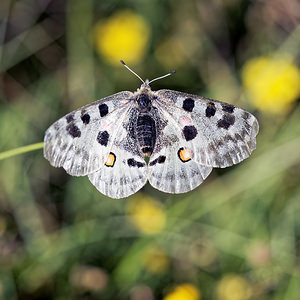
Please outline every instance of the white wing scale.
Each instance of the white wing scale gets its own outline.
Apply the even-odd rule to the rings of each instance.
[[[160,96],[157,105],[160,110],[168,114],[167,118],[175,120],[174,125],[181,134],[183,141],[187,142],[186,145],[194,151],[194,160],[202,165],[213,167],[219,167],[224,168],[240,162],[250,156],[251,152],[256,148],[256,143],[255,138],[258,132],[259,128],[258,122],[254,116],[242,109],[229,104],[214,100],[189,94],[167,90],[161,90],[156,93]],[[197,134],[192,140],[186,141],[182,132],[185,126],[195,126]],[[187,100],[194,104],[193,108],[190,107],[191,112],[183,109],[184,101]]]
[[[149,182],[152,186],[161,191],[171,193],[182,193],[187,192],[199,186],[210,173],[213,169],[211,167],[203,166],[197,163],[193,160],[181,161],[178,155],[178,152],[183,145],[180,140],[174,139],[176,132],[171,124],[165,128],[163,136],[162,134],[157,141],[157,146],[154,150],[149,162],[148,169],[148,174]]]
[[[146,184],[147,180],[147,166],[142,156],[134,154],[118,147],[117,146],[113,146],[110,152],[116,154],[114,166],[110,167],[105,165],[99,170],[95,172],[88,175],[89,179],[94,186],[102,193],[112,198],[122,198],[127,197],[135,193],[139,190]],[[134,161],[134,166],[128,166],[128,160]]]
[[[48,128],[45,134],[44,143],[44,155],[54,167],[63,167],[70,175],[77,176],[84,176],[101,168],[106,160],[113,142],[116,138],[117,128],[116,120],[121,120],[126,117],[130,108],[130,103],[128,99],[132,96],[132,92],[121,92],[103,99],[99,100],[72,112],[61,118]],[[100,131],[105,131],[116,134],[108,137],[107,146],[99,144],[97,138]],[[100,105],[102,110],[102,117],[100,114]]]

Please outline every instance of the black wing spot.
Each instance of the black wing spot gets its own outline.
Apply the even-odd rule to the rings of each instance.
[[[158,163],[161,164],[165,162],[166,158],[166,156],[159,156],[158,159]]]
[[[136,164],[138,168],[146,166],[145,165],[145,163],[137,162],[136,163]]]
[[[157,159],[154,160],[148,164],[151,166],[155,166],[153,165],[157,164]]]
[[[86,113],[87,114],[83,114],[81,117],[82,122],[86,125],[89,124],[90,120],[90,115]]]
[[[158,163],[161,164],[165,162],[166,158],[166,156],[162,156],[162,155],[160,156],[151,162],[150,163],[149,165],[152,166]]]
[[[187,141],[193,140],[197,135],[197,129],[193,126],[185,126],[183,129],[183,133],[186,140]]]
[[[127,160],[127,162],[128,166],[133,167],[138,167],[138,168],[146,166],[145,165],[145,163],[142,163],[137,161],[133,158],[131,158]]]
[[[99,107],[100,116],[103,117],[108,114],[108,106],[105,104],[100,104]]]
[[[192,98],[187,98],[183,101],[183,105],[182,108],[187,111],[190,112],[192,112],[194,108],[195,102]]]
[[[109,133],[106,131],[101,131],[98,133],[97,140],[100,145],[102,145],[106,147],[108,143],[109,137]]]
[[[235,123],[235,117],[232,115],[225,114],[222,119],[221,119],[217,122],[217,126],[220,128],[224,128],[224,129],[228,130],[229,127]]]
[[[70,114],[66,116],[67,123],[69,123],[73,121],[74,119],[74,114]]]
[[[228,113],[232,113],[234,112],[235,106],[234,106],[230,104],[222,104],[222,110]]]
[[[244,112],[242,117],[246,120],[250,118],[251,114],[245,111]]]
[[[208,104],[205,112],[206,116],[207,117],[209,118],[215,115],[216,111],[216,108],[214,103],[213,102],[209,102]]]
[[[131,167],[134,167],[135,165],[135,160],[132,158],[131,158],[127,160],[127,164]]]
[[[76,137],[80,137],[81,136],[81,132],[79,128],[75,125],[73,124],[69,124],[71,125],[68,125],[66,129],[67,129],[68,133],[74,138]]]

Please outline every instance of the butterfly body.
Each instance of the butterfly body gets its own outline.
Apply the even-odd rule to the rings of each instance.
[[[162,191],[170,193],[181,193],[189,191],[201,184],[211,171],[213,167],[226,167],[240,162],[249,156],[255,148],[255,138],[258,132],[258,122],[252,114],[230,104],[198,96],[170,90],[152,91],[147,79],[136,92],[121,92],[97,101],[78,109],[55,122],[46,132],[44,142],[44,155],[54,167],[63,167],[70,175],[81,176],[88,175],[90,180],[100,192],[113,198],[127,197],[140,189],[149,181],[152,186]],[[143,157],[149,157],[148,165]]]
[[[137,110],[137,114],[136,123],[134,127],[135,129],[135,133],[142,155],[150,157],[153,151],[156,141],[157,132],[156,131],[156,126],[154,108],[152,104],[155,97],[152,92],[149,85],[147,79],[146,81],[134,96],[134,100],[136,104]]]

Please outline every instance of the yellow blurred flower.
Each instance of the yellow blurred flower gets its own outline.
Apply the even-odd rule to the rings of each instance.
[[[186,283],[187,284],[182,284],[177,286],[169,293],[162,299],[164,300],[200,300],[201,298],[201,294],[200,292],[194,285]]]
[[[300,93],[300,72],[298,67],[293,63],[291,58],[287,55],[281,55],[274,58],[266,57],[260,57],[254,58],[248,61],[243,68],[242,73],[243,84],[246,89],[251,100],[256,107],[261,110],[276,114],[281,114],[289,111],[293,102],[296,101]]]
[[[217,287],[217,298],[220,300],[246,300],[250,298],[252,293],[251,291],[251,287],[247,281],[243,278],[240,276],[232,274],[229,274],[222,278]]]
[[[138,63],[144,56],[149,39],[150,33],[150,29],[148,24],[140,15],[128,10],[122,10],[113,15],[104,22],[100,21],[95,25],[94,32],[94,38],[97,50],[110,64],[120,64],[120,58],[131,64]]]
[[[144,266],[149,272],[154,273],[159,273],[157,274],[163,273],[167,270],[170,264],[170,260],[169,258],[164,250],[157,247],[152,246],[152,247],[147,248],[143,254],[142,261],[142,262]]]
[[[150,197],[146,195],[140,193],[135,196],[131,197],[128,203],[127,208],[128,217],[133,224],[143,233],[148,234],[154,234],[160,231],[164,228],[166,221],[166,217],[161,204],[157,201]]]

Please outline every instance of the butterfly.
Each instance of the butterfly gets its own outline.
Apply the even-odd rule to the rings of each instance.
[[[166,193],[184,193],[192,190],[200,185],[208,176],[214,168],[224,168],[239,163],[248,157],[256,147],[256,136],[259,130],[258,120],[249,112],[230,104],[199,96],[166,89],[152,91],[150,85],[153,81],[173,74],[173,72],[150,81],[144,81],[122,61],[123,65],[139,78],[143,82],[140,88],[135,92],[123,91],[99,100],[78,109],[66,115],[58,120],[47,129],[44,139],[44,155],[54,167],[63,167],[68,174],[75,176],[87,176],[93,185],[102,193],[112,198],[123,198],[135,193],[143,187],[147,181],[155,188]]]

